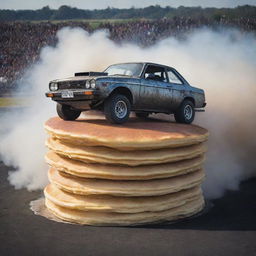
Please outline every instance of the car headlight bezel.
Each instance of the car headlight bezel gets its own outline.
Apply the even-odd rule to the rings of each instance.
[[[97,88],[96,87],[96,81],[97,80],[94,79],[90,80],[90,87],[93,89]]]
[[[49,90],[52,91],[57,91],[58,89],[58,83],[54,82],[50,82],[49,86]]]

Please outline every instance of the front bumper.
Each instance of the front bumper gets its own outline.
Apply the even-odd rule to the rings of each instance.
[[[94,90],[81,90],[74,91],[76,90],[70,91],[73,95],[73,97],[65,97],[63,96],[63,92],[66,92],[62,90],[63,91],[49,91],[45,93],[46,97],[49,97],[53,99],[51,100],[60,101],[58,100],[65,101],[82,100],[93,100],[93,99],[98,97],[98,92]]]
[[[87,110],[92,108],[92,106],[98,104],[100,101],[99,92],[95,90],[72,90],[72,98],[71,96],[67,97],[62,93],[66,91],[62,90],[58,90],[60,91],[49,91],[45,93],[46,96],[59,103],[62,104],[68,105],[76,109],[83,110]]]

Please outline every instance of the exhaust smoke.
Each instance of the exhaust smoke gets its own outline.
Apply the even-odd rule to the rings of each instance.
[[[24,110],[7,113],[1,117],[0,154],[5,164],[18,168],[9,174],[9,182],[17,188],[25,187],[30,190],[43,188],[47,183],[47,167],[44,161],[45,148],[44,143],[46,135],[43,128],[43,124],[49,117],[56,115],[55,104],[43,95],[48,89],[49,80],[73,76],[75,72],[90,71],[102,71],[109,65],[120,62],[145,61],[155,62],[175,67],[190,83],[205,90],[207,103],[206,112],[197,114],[195,123],[210,129],[209,150],[205,166],[207,176],[203,187],[206,197],[211,198],[220,197],[226,189],[237,189],[241,181],[256,174],[256,168],[254,158],[256,140],[254,128],[256,127],[256,110],[254,101],[256,93],[256,74],[255,70],[256,62],[256,39],[253,35],[235,30],[212,31],[207,29],[198,30],[188,35],[187,40],[181,41],[174,38],[168,38],[148,48],[141,48],[135,45],[127,43],[117,45],[109,39],[107,31],[99,31],[90,35],[82,29],[64,28],[58,32],[58,42],[56,47],[46,47],[42,49],[39,62],[28,70],[19,86],[19,91],[27,91],[31,93],[31,105]]]

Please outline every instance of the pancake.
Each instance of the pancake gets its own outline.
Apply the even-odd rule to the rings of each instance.
[[[73,144],[79,144],[87,146],[102,146],[115,148],[121,150],[145,150],[165,148],[176,147],[182,147],[197,144],[206,141],[208,137],[208,131],[201,127],[194,125],[190,125],[166,122],[167,121],[153,120],[141,121],[137,119],[132,119],[124,125],[115,125],[107,123],[106,120],[87,120],[65,121],[57,117],[53,117],[46,122],[44,126],[46,130],[50,135],[63,141],[64,140]]]
[[[56,216],[61,219],[67,221],[81,224],[86,225],[134,225],[150,223],[154,223],[164,221],[172,221],[191,216],[197,213],[203,209],[204,205],[204,201],[203,197],[198,198],[200,199],[193,200],[181,206],[170,209],[164,211],[154,212],[130,213],[111,213],[107,212],[87,211],[83,211],[70,209],[58,206],[48,199],[45,199],[45,204],[48,209]]]
[[[53,184],[49,184],[44,190],[45,197],[55,204],[59,206],[71,209],[81,210],[86,211],[115,212],[124,213],[133,213],[149,211],[161,211],[177,207],[183,205],[192,200],[194,200],[202,196],[202,192],[199,186],[186,190],[166,195],[160,196],[138,197],[119,197],[103,195],[89,195],[83,196],[69,193],[61,190]]]
[[[48,173],[48,177],[51,183],[55,184],[59,188],[66,191],[71,193],[83,195],[98,194],[104,195],[123,196],[152,196],[163,195],[176,192],[194,187],[200,185],[205,175],[202,169],[196,171],[188,174],[170,178],[144,181],[116,181],[112,180],[92,179],[79,178],[69,175],[63,175],[54,168],[50,168]]]
[[[50,150],[46,155],[45,159],[47,163],[51,166],[55,168],[59,171],[65,172],[74,176],[86,178],[95,178],[117,180],[144,180],[164,178],[176,176],[192,172],[201,168],[204,159],[203,155],[192,159],[172,163],[144,166],[131,167],[127,166],[106,165],[102,164],[94,164],[86,163],[61,156]]]
[[[82,161],[89,163],[114,164],[129,165],[129,166],[148,165],[162,163],[166,163],[193,158],[203,154],[206,150],[206,146],[202,143],[190,146],[183,147],[179,148],[169,148],[153,150],[141,151],[129,151],[125,152],[105,147],[90,147],[78,145],[74,145],[58,140],[59,139],[48,138],[46,144],[48,148],[63,156]]]

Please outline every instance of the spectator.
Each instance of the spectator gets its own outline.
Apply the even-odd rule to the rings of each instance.
[[[65,26],[80,27],[91,33],[95,30],[87,23],[81,22],[68,21],[59,23],[44,22],[38,23],[23,22],[7,23],[0,23],[0,91],[11,89],[14,87],[16,81],[20,79],[28,66],[38,60],[39,54],[42,47],[46,45],[56,45],[56,34],[58,30]],[[152,45],[157,41],[171,36],[175,37],[179,37],[195,29],[206,26],[213,28],[221,26],[237,27],[244,31],[256,31],[256,19],[243,17],[230,19],[223,16],[213,20],[209,20],[204,17],[195,18],[187,17],[175,17],[171,19],[164,18],[160,20],[143,20],[130,22],[110,23],[101,23],[96,29],[108,29],[110,32],[110,39],[118,43],[125,42],[132,42],[144,47]]]

